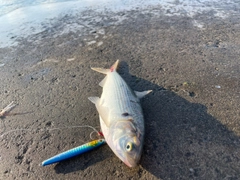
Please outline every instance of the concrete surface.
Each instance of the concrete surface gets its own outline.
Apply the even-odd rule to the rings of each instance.
[[[183,4],[181,1],[174,1],[170,10],[160,4],[115,12],[99,12],[88,9],[75,16],[61,16],[51,21],[44,31],[22,38],[12,37],[18,46],[9,46],[0,48],[0,73],[1,83],[0,96],[2,108],[14,100],[19,105],[11,112],[24,114],[11,116],[1,119],[0,127],[1,131],[0,150],[0,179],[164,179],[222,179],[235,180],[240,179],[240,111],[239,107],[240,99],[240,65],[240,2],[232,0],[225,3],[202,1],[203,7],[209,8],[189,15],[187,10],[179,11],[173,8]],[[99,128],[99,121],[97,111],[87,97],[101,94],[101,87],[97,86],[104,76],[89,69],[90,67],[109,67],[119,58],[121,62],[118,71],[134,91],[151,89],[154,91],[142,100],[142,105],[145,117],[146,135],[142,158],[139,166],[132,169],[123,164],[113,153],[107,145],[93,151],[57,164],[44,167],[40,166],[42,161],[58,153],[80,145],[90,140],[89,135],[92,130],[88,128],[73,128],[69,126],[89,125]],[[64,27],[75,23],[79,24],[83,23],[88,25],[83,27],[82,31],[71,31],[61,34]],[[216,9],[223,14],[217,13]]]

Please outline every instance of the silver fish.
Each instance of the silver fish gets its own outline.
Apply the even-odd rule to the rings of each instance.
[[[144,119],[139,99],[151,92],[151,90],[140,92],[132,91],[126,83],[116,71],[119,61],[118,59],[113,66],[109,69],[95,68],[90,68],[96,71],[107,75],[99,84],[103,89],[102,93],[101,98],[97,97],[89,97],[88,99],[95,104],[96,108],[99,113],[100,121],[101,128],[106,141],[112,150],[127,166],[132,167],[136,167],[141,157],[143,145],[144,137]]]

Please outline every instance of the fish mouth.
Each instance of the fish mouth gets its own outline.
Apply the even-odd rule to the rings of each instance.
[[[137,166],[139,164],[135,162],[124,161],[124,162],[127,166],[132,168]]]
[[[136,167],[138,165],[140,157],[139,159],[139,157],[135,158],[137,157],[134,158],[134,154],[133,156],[128,156],[125,154],[123,154],[120,150],[120,153],[116,153],[116,151],[114,151],[114,152],[121,161],[129,167],[132,168]]]
[[[122,160],[127,166],[132,168],[137,166],[139,163],[140,157],[134,157],[136,158],[131,157],[133,158],[127,157],[129,158],[123,159]]]

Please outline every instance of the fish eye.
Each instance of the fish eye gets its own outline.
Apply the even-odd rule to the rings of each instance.
[[[128,142],[126,145],[126,149],[129,153],[131,151],[133,146],[131,142]]]

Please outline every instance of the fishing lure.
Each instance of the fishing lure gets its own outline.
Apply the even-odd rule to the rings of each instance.
[[[70,158],[84,153],[94,149],[104,144],[105,144],[105,139],[98,139],[100,140],[95,140],[88,143],[84,144],[80,146],[69,150],[52,157],[42,162],[42,166],[44,166],[59,162]]]

